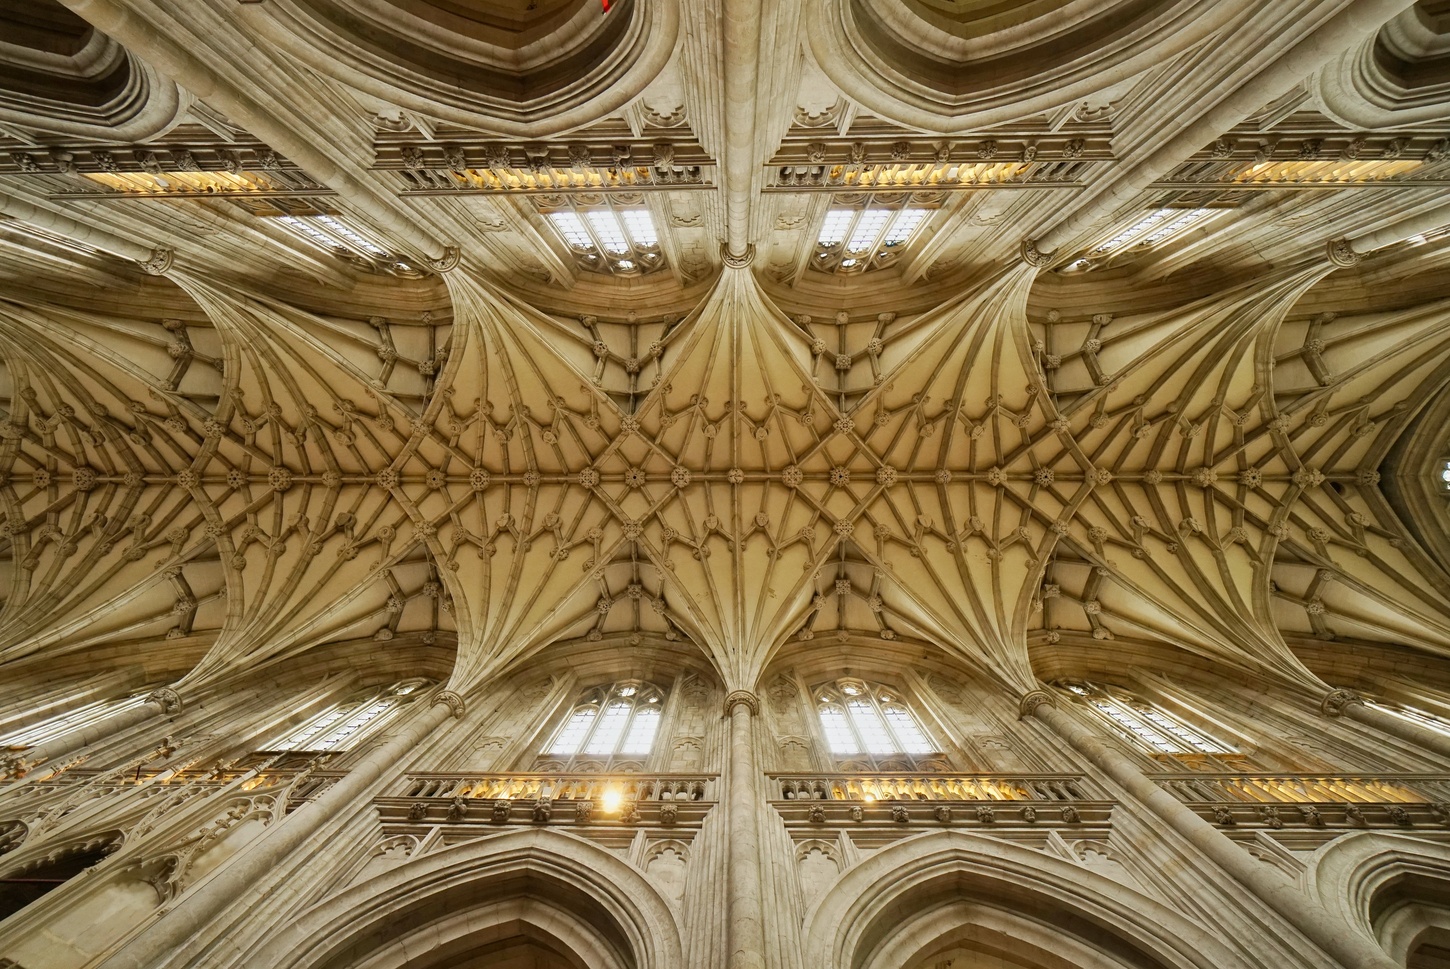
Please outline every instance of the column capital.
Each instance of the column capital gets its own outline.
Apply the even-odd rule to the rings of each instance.
[[[1040,689],[1030,691],[1023,696],[1019,704],[1019,719],[1025,718],[1033,714],[1039,706],[1044,705],[1056,707],[1056,699],[1051,693],[1045,690]]]
[[[742,254],[738,255],[731,253],[727,245],[722,242],[721,247],[721,258],[724,265],[730,268],[748,268],[754,260],[756,249],[753,244],[748,244]]]
[[[759,711],[759,699],[753,692],[745,690],[734,690],[726,696],[724,704],[725,714],[731,716],[736,705],[744,704],[752,716],[757,715]]]
[[[1349,240],[1344,238],[1327,241],[1326,246],[1326,255],[1329,261],[1338,268],[1349,268],[1355,266],[1360,260],[1360,255],[1354,251]]]
[[[157,704],[165,715],[179,714],[183,708],[183,703],[177,691],[169,687],[162,687],[146,695],[145,702]]]
[[[445,245],[442,256],[436,258],[430,257],[428,261],[429,267],[435,272],[440,274],[450,272],[458,266],[461,260],[461,248],[453,245]]]
[[[146,260],[138,260],[138,265],[147,275],[161,276],[169,272],[174,263],[174,252],[171,248],[158,247],[152,249],[150,258]]]
[[[445,689],[434,696],[433,705],[446,705],[452,717],[461,718],[466,710],[466,704],[462,697],[454,691]]]
[[[1346,708],[1354,704],[1364,704],[1364,698],[1351,691],[1343,689],[1332,689],[1321,701],[1320,708],[1323,715],[1333,718],[1342,716]]]
[[[1026,238],[1021,244],[1019,252],[1022,259],[1027,265],[1037,268],[1047,267],[1052,260],[1052,253],[1044,253],[1037,247],[1036,240]]]

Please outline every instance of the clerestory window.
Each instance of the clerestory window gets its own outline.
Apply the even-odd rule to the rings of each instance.
[[[547,218],[569,247],[580,267],[586,270],[617,275],[637,275],[663,268],[665,262],[659,238],[648,209],[625,198],[611,200],[618,204],[583,207],[573,205],[571,200],[547,199],[558,206],[545,209]]]
[[[904,250],[931,213],[930,207],[884,202],[867,204],[864,208],[842,207],[829,209],[826,213],[818,234],[815,256],[811,264],[813,268],[824,271],[842,273],[860,272],[889,265]]]
[[[1088,706],[1117,731],[1135,740],[1153,753],[1169,755],[1212,755],[1237,753],[1234,749],[1168,713],[1123,690],[1084,681],[1076,681],[1059,684],[1065,689],[1084,700]]]
[[[351,749],[363,738],[377,730],[400,711],[413,693],[427,685],[425,680],[407,680],[386,688],[363,692],[335,704],[266,747],[266,751],[309,753],[339,752]]]
[[[926,733],[897,690],[855,679],[841,679],[815,687],[813,692],[821,727],[831,753],[840,759],[855,762],[865,769],[911,769],[919,765],[919,759],[935,759],[940,757],[939,749]]]
[[[574,766],[626,761],[642,762],[651,752],[663,712],[665,692],[648,682],[632,680],[587,690],[580,698],[543,750],[543,755],[560,766]]]

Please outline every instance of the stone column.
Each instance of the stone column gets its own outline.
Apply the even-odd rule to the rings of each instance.
[[[300,848],[335,814],[352,806],[384,774],[395,769],[417,744],[433,733],[451,717],[461,716],[465,707],[458,694],[445,690],[436,695],[428,709],[413,714],[390,739],[373,751],[316,800],[278,822],[198,889],[182,895],[176,905],[154,924],[97,965],[95,969],[157,969],[179,955],[184,964],[211,964],[209,960],[182,949],[226,909],[247,910],[260,880]]]
[[[1347,969],[1393,969],[1398,966],[1373,939],[1335,918],[1278,871],[1260,862],[1144,774],[1133,762],[1056,707],[1054,698],[1046,691],[1033,691],[1021,700],[1021,716],[1030,715],[1045,724],[1079,753],[1145,806],[1150,811],[1248,889],[1264,903]]]
[[[161,688],[148,695],[144,703],[118,712],[90,723],[83,724],[39,745],[19,752],[15,759],[29,767],[38,767],[58,760],[95,743],[105,740],[161,714],[173,717],[182,711],[182,702],[176,691],[170,688]]]
[[[1333,718],[1342,717],[1358,721],[1450,760],[1450,736],[1366,703],[1362,697],[1348,690],[1336,689],[1327,694],[1321,702],[1320,709],[1324,715]]]
[[[727,966],[731,969],[762,969],[765,965],[760,851],[757,812],[759,805],[757,794],[758,776],[754,747],[753,719],[759,709],[758,697],[749,691],[735,690],[725,699],[725,709],[730,721],[727,801],[728,842],[727,853],[728,914],[727,929],[729,955]]]

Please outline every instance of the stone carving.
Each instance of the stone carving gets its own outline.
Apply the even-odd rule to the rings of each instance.
[[[434,697],[434,705],[442,704],[448,707],[451,717],[460,718],[464,715],[466,708],[464,700],[457,693],[450,690],[443,690]]]
[[[451,822],[459,822],[465,820],[468,812],[469,802],[468,798],[458,797],[454,797],[451,801],[447,816],[447,820]]]
[[[491,810],[491,820],[495,823],[505,823],[510,819],[512,811],[512,802],[507,799],[498,799],[493,802]]]
[[[163,713],[169,716],[174,716],[180,713],[183,708],[182,700],[177,692],[173,688],[165,687],[154,691],[146,696],[146,702],[157,704],[161,709]]]
[[[1321,702],[1321,711],[1324,715],[1337,718],[1341,716],[1350,705],[1363,703],[1363,698],[1351,691],[1336,688],[1326,695]]]

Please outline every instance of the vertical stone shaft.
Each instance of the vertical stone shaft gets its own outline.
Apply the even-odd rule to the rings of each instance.
[[[1348,969],[1389,969],[1398,965],[1370,938],[1334,917],[1285,878],[1256,859],[1166,791],[1149,779],[1133,762],[1056,707],[1049,693],[1035,691],[1023,699],[1022,712],[1036,717],[1146,807],[1153,814],[1186,839],[1305,936]]]
[[[157,969],[176,957],[184,964],[210,964],[184,949],[190,940],[227,909],[246,910],[258,883],[305,844],[335,813],[353,804],[375,781],[398,765],[417,744],[438,729],[461,703],[453,693],[440,693],[429,708],[414,714],[396,734],[353,767],[348,774],[315,801],[283,819],[197,890],[183,895],[177,904],[150,928],[97,965],[97,969]]]
[[[1394,714],[1384,709],[1366,704],[1361,696],[1346,690],[1334,690],[1323,699],[1320,710],[1328,717],[1342,717],[1362,723],[1442,757],[1450,759],[1450,738],[1437,731]]]
[[[727,881],[729,906],[727,932],[729,947],[728,969],[764,969],[764,946],[761,867],[757,817],[757,769],[754,750],[753,719],[758,710],[758,699],[750,692],[737,690],[727,696],[725,704],[730,723],[727,803],[729,832]]]
[[[725,100],[724,123],[724,168],[726,248],[730,256],[744,257],[750,244],[749,233],[752,188],[756,172],[756,146],[755,121],[759,106],[756,87],[759,67],[762,8],[760,0],[723,0],[724,85]]]

